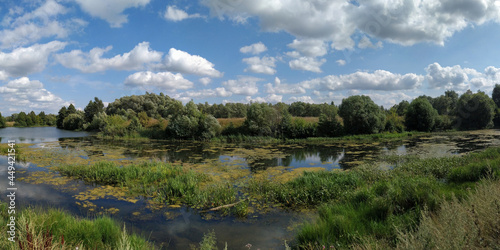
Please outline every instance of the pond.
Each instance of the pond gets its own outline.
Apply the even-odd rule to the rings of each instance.
[[[57,141],[61,138],[76,137],[85,137],[91,135],[91,133],[85,132],[76,132],[59,129],[52,127],[32,127],[24,128],[9,127],[0,129],[0,143],[5,143],[9,140],[14,140],[20,143],[37,143],[42,142]]]
[[[124,197],[119,189],[107,186],[93,185],[61,176],[47,167],[62,161],[78,164],[85,164],[105,160],[120,162],[126,162],[151,159],[180,164],[231,180],[237,185],[250,176],[263,175],[284,175],[290,173],[300,174],[303,169],[319,169],[334,170],[347,169],[365,162],[376,161],[380,155],[396,155],[415,154],[424,157],[456,155],[500,145],[500,130],[488,130],[459,133],[447,133],[413,137],[388,141],[372,141],[363,143],[332,141],[324,143],[315,142],[310,143],[276,144],[177,142],[144,140],[132,141],[112,141],[100,140],[85,133],[62,131],[52,128],[10,128],[0,130],[1,138],[17,138],[18,142],[32,143],[25,149],[39,158],[36,162],[18,164],[17,183],[19,192],[18,199],[22,206],[33,205],[62,208],[76,215],[92,217],[101,213],[108,214],[119,221],[126,223],[128,229],[141,234],[158,245],[168,246],[169,249],[189,249],[189,244],[197,244],[209,230],[214,230],[221,249],[226,241],[230,249],[245,249],[246,243],[251,243],[255,249],[282,249],[284,241],[292,239],[296,228],[302,222],[310,219],[313,213],[305,211],[290,211],[272,207],[250,213],[247,218],[225,217],[213,212],[208,213],[183,206],[156,206],[143,197]],[[7,186],[7,181],[5,169],[0,170],[0,185]],[[6,156],[0,156],[0,164],[6,167]]]

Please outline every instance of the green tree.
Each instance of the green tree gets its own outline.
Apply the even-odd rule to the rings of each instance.
[[[15,126],[18,127],[25,127],[29,126],[27,124],[27,118],[28,118],[25,112],[20,112],[17,116],[15,122]]]
[[[72,104],[71,103],[68,107],[67,112],[68,110],[68,116],[69,114],[73,114],[77,113],[77,111],[74,105]]]
[[[385,126],[385,115],[382,109],[372,101],[370,97],[357,95],[344,99],[343,100],[339,108],[339,115],[343,118],[345,131],[351,134],[366,134],[377,133],[383,130]]]
[[[94,101],[89,101],[88,105],[86,106],[84,110],[84,114],[85,122],[90,123],[91,123],[93,118],[96,114],[104,111],[104,106],[103,101],[96,97],[95,96]]]
[[[410,130],[425,131],[429,131],[433,130],[437,119],[438,115],[437,111],[433,108],[428,99],[423,97],[419,97],[412,101],[407,110],[405,117],[405,124],[407,129]]]
[[[343,129],[341,124],[337,119],[337,111],[336,109],[332,109],[327,112],[322,113],[319,117],[319,119],[317,131],[318,136],[329,137],[333,137],[342,135]]]
[[[458,101],[457,108],[457,117],[456,124],[459,128],[464,129],[478,129],[489,128],[493,126],[493,121],[495,114],[495,104],[493,100],[483,92],[479,91],[474,94],[470,91],[468,91],[461,95]]]
[[[245,119],[244,125],[248,131],[250,135],[259,136],[272,136],[274,131],[273,130],[274,125],[272,121],[275,121],[276,114],[276,110],[271,107],[265,103],[252,103],[249,108],[247,114],[246,121]]]
[[[497,108],[500,108],[500,84],[495,84],[495,86],[492,93],[492,99],[496,105]]]
[[[402,100],[397,106],[396,110],[396,114],[399,116],[404,116],[406,112],[408,107],[411,104],[408,101],[404,100]]]
[[[83,129],[84,119],[82,114],[76,113],[72,113],[74,114],[70,114],[64,119],[63,124],[63,128],[67,130],[79,130]]]
[[[63,122],[65,118],[69,115],[69,113],[66,107],[64,105],[59,111],[57,117],[56,124],[57,128],[62,129],[64,128]]]
[[[6,120],[2,115],[0,112],[0,128],[5,128],[6,126]]]

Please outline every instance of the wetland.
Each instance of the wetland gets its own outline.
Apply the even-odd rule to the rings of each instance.
[[[377,204],[383,201],[374,196],[385,190],[395,190],[409,186],[433,188],[442,184],[433,181],[411,182],[412,176],[388,169],[411,169],[412,174],[433,167],[429,172],[441,179],[457,182],[454,191],[458,197],[472,185],[459,183],[461,176],[452,166],[440,168],[447,162],[469,164],[468,155],[500,146],[500,130],[418,134],[399,138],[358,140],[354,139],[315,141],[306,140],[278,143],[235,143],[147,140],[104,140],[85,133],[64,131],[50,127],[40,128],[14,128],[0,129],[1,140],[16,140],[21,161],[17,163],[18,200],[21,207],[35,206],[44,209],[61,209],[75,216],[89,218],[106,215],[126,226],[127,230],[142,236],[158,248],[173,249],[189,249],[191,245],[197,245],[207,233],[214,232],[217,237],[216,245],[222,249],[226,242],[230,249],[248,249],[247,244],[256,249],[283,249],[285,241],[298,246],[306,242],[315,242],[320,245],[344,247],[359,239],[341,240],[330,238],[326,232],[318,233],[322,226],[329,229],[322,221],[333,213],[347,210],[334,202],[361,200]],[[394,198],[393,202],[403,207],[393,219],[402,225],[419,215],[413,210],[404,208],[407,204]],[[375,223],[368,231],[382,230],[378,238],[389,238],[394,236],[390,226]],[[0,182],[2,186],[7,186],[7,173],[2,169]],[[425,197],[420,200],[437,206],[436,197]],[[395,181],[385,186],[376,182],[385,178]],[[0,156],[0,165],[7,166],[7,157]],[[425,167],[415,167],[415,162],[424,163]],[[436,191],[435,196],[448,194]],[[346,233],[339,229],[334,234]],[[2,200],[7,201],[4,194]]]

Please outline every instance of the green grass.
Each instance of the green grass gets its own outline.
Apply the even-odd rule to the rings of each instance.
[[[317,246],[332,246],[338,248],[349,248],[356,244],[362,244],[368,239],[373,239],[387,247],[396,247],[400,232],[408,232],[420,226],[422,211],[436,212],[443,202],[454,199],[461,201],[467,198],[469,190],[486,178],[500,179],[500,148],[491,148],[484,151],[463,156],[420,159],[414,156],[386,158],[396,166],[392,171],[380,170],[376,166],[364,165],[348,171],[308,172],[284,184],[277,183],[267,180],[250,180],[248,186],[249,192],[254,196],[266,201],[279,203],[284,207],[299,209],[305,207],[318,208],[318,218],[313,222],[305,224],[296,235],[297,247],[308,249],[317,249]]]
[[[77,246],[80,249],[154,249],[153,245],[137,235],[131,235],[115,221],[108,217],[100,217],[92,219],[82,219],[74,217],[68,213],[61,210],[53,209],[43,210],[40,208],[27,208],[16,211],[16,242],[13,243],[7,240],[6,233],[0,240],[0,249],[20,249],[20,244],[26,249],[75,249]],[[6,225],[8,222],[7,204],[2,202],[0,205],[0,218],[2,225]]]
[[[142,195],[153,199],[160,203],[173,204],[177,204],[182,203],[198,209],[206,209],[234,203],[237,202],[238,193],[233,186],[227,183],[213,183],[208,175],[188,170],[179,165],[157,162],[146,162],[124,166],[120,166],[112,162],[100,162],[90,165],[63,165],[56,168],[62,175],[69,176],[91,183],[116,186],[127,187],[132,195]],[[221,213],[227,215],[233,213],[238,216],[245,217],[247,208],[242,203],[237,206],[220,210]]]

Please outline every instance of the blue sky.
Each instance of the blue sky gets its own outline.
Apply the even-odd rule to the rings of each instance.
[[[95,95],[107,103],[126,95],[162,92],[185,103],[192,99],[197,103],[256,102],[287,102],[301,101],[314,103],[333,102],[340,104],[343,98],[356,94],[369,95],[377,104],[389,107],[404,99],[410,100],[420,95],[439,96],[449,89],[462,93],[468,89],[484,91],[490,95],[495,84],[500,82],[500,1],[496,0],[361,0],[355,1],[333,0],[201,0],[197,1],[123,0],[73,0],[25,1],[0,1],[0,112],[4,115],[25,111],[57,113],[60,107],[72,103],[82,110]]]

